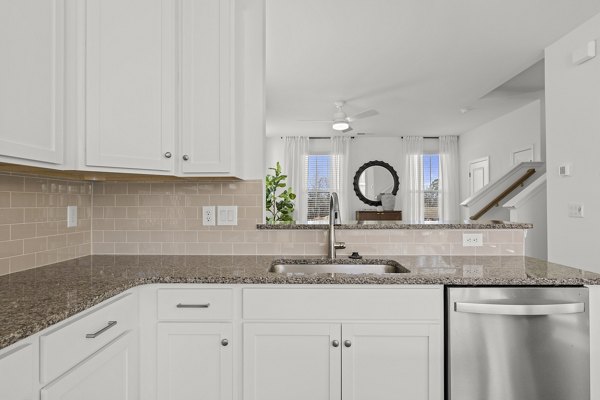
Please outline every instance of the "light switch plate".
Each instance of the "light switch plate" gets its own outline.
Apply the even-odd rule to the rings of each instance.
[[[77,206],[68,206],[67,209],[67,226],[68,228],[77,227],[78,222],[77,211]]]
[[[479,247],[483,246],[483,234],[481,233],[463,233],[463,247]]]
[[[237,206],[217,206],[217,221],[218,225],[237,225]]]
[[[584,216],[584,207],[583,203],[569,203],[568,206],[568,216],[572,218],[583,218]]]

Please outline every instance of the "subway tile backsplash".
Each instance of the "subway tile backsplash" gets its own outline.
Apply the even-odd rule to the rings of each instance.
[[[201,255],[241,255],[324,256],[326,252],[327,231],[323,230],[257,230],[255,225],[262,222],[263,190],[261,181],[206,182],[202,181],[164,182],[96,182],[59,180],[37,176],[22,176],[14,174],[0,174],[0,275],[91,254],[178,254]],[[436,254],[441,255],[524,255],[524,230],[482,230],[484,247],[462,247],[462,230],[433,230],[338,230],[338,240],[346,242],[347,248],[337,252],[343,256],[355,251],[367,256]],[[202,206],[238,205],[238,226],[203,226],[202,221]],[[66,209],[68,205],[78,205],[78,228],[66,228]]]
[[[91,221],[92,187],[90,182],[52,179],[38,176],[24,176],[9,174],[0,174],[0,275],[32,268],[91,254]],[[67,228],[67,208],[70,204],[78,206],[78,227]]]

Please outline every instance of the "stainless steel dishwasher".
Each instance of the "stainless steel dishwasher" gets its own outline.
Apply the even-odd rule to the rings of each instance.
[[[588,289],[583,287],[484,287],[470,288],[457,287],[447,289],[446,400],[590,400],[589,318],[588,309]]]

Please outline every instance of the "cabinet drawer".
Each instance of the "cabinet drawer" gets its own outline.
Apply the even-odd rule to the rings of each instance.
[[[161,321],[181,321],[204,320],[214,320],[231,319],[233,314],[233,293],[231,289],[159,289],[157,298],[158,300],[158,319]]]
[[[443,291],[439,287],[425,288],[355,288],[315,289],[304,288],[266,289],[243,289],[243,315],[244,319],[271,320],[387,320],[436,321],[442,319]]]
[[[89,356],[126,331],[136,328],[137,322],[137,309],[135,296],[129,293],[75,319],[44,334],[40,338],[41,366],[41,376],[42,382],[49,382]]]

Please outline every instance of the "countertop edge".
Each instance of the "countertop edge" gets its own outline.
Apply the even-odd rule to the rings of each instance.
[[[340,230],[491,230],[514,229],[521,229],[525,230],[534,228],[532,223],[515,223],[503,222],[501,223],[445,224],[341,224],[334,226]],[[256,229],[259,230],[324,230],[328,229],[328,224],[257,224]]]

